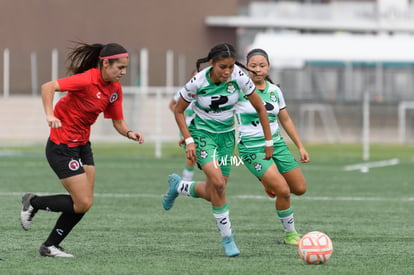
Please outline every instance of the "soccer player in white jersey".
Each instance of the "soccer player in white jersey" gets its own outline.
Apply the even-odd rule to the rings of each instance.
[[[263,101],[267,110],[274,144],[274,152],[271,159],[263,159],[263,147],[266,143],[255,109],[242,95],[236,107],[236,115],[239,126],[239,130],[238,149],[243,162],[250,172],[258,178],[264,186],[266,192],[271,197],[276,197],[275,208],[276,206],[276,214],[280,220],[286,233],[282,242],[286,244],[298,245],[300,236],[295,229],[293,210],[290,203],[290,194],[303,195],[306,191],[306,181],[298,165],[280,133],[280,127],[278,121],[299,150],[300,157],[300,161],[305,163],[310,161],[309,156],[302,143],[299,137],[294,124],[287,111],[285,101],[282,92],[278,86],[272,83],[268,75],[270,68],[269,59],[267,53],[261,49],[253,49],[247,55],[247,66],[250,75],[256,87],[257,93]]]
[[[201,71],[190,80],[182,89],[174,112],[176,120],[186,145],[186,155],[188,159],[197,161],[206,176],[206,182],[190,182],[182,181],[178,175],[174,174],[170,175],[168,180],[169,186],[168,192],[164,195],[162,204],[165,210],[171,209],[175,200],[179,194],[190,196],[194,198],[200,197],[211,202],[213,214],[222,239],[222,243],[226,256],[230,257],[237,256],[240,252],[234,241],[229,214],[229,208],[226,198],[226,185],[230,172],[230,162],[220,161],[233,156],[235,144],[235,127],[234,110],[241,93],[247,98],[258,114],[258,118],[263,126],[263,131],[268,146],[262,148],[264,158],[270,159],[273,153],[273,141],[270,130],[268,117],[262,101],[255,90],[255,86],[247,74],[243,72],[235,58],[236,54],[233,46],[225,43],[217,45],[211,49],[207,57],[197,60],[197,72],[201,64],[207,62],[211,65]],[[191,124],[187,127],[185,120],[184,111],[192,101],[193,109],[196,115]]]

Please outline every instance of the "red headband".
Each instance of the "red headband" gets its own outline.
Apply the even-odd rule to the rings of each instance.
[[[124,57],[128,57],[128,53],[123,53],[114,55],[111,56],[99,57],[100,60],[107,59],[115,59]]]

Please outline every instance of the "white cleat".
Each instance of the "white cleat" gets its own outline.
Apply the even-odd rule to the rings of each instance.
[[[32,193],[25,193],[22,198],[22,208],[20,213],[20,217],[21,225],[22,226],[24,230],[29,230],[32,224],[32,219],[36,213],[37,212],[30,203],[30,200],[36,196]]]
[[[65,253],[62,247],[57,247],[53,245],[48,247],[43,244],[42,244],[39,250],[40,255],[46,257],[54,257],[69,258],[73,258],[74,256],[74,255],[67,253]]]

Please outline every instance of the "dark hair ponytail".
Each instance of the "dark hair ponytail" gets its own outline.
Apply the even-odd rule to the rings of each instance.
[[[122,46],[116,43],[104,44],[97,43],[93,44],[88,44],[80,42],[74,42],[77,43],[77,47],[73,48],[71,52],[68,54],[66,62],[67,62],[67,69],[68,73],[76,74],[84,72],[92,68],[96,68],[102,65],[101,57],[108,57],[119,54],[127,53],[127,50]],[[118,58],[109,59],[110,65]]]
[[[221,59],[230,57],[236,59],[236,52],[234,47],[230,44],[226,43],[222,43],[217,45],[212,48],[211,49],[207,57],[201,58],[197,60],[196,65],[197,71],[200,71],[200,65],[203,63],[209,62],[211,60],[214,62]]]
[[[235,59],[236,59],[236,52],[233,46],[229,44],[225,43],[223,43],[215,46],[211,49],[207,57],[201,58],[197,60],[196,64],[197,72],[201,71],[200,70],[200,65],[203,63],[209,62],[211,59],[214,63],[215,62],[220,59],[231,57]],[[235,64],[250,72],[254,74],[256,74],[256,72],[252,71],[245,66],[245,65],[241,63],[236,60]],[[273,83],[271,79],[267,76],[266,78],[269,82]],[[268,55],[265,52],[266,56]]]

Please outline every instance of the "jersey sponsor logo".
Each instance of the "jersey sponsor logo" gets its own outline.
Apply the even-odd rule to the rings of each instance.
[[[115,102],[118,98],[118,94],[119,93],[115,92],[110,96],[110,103],[111,103]]]
[[[101,97],[101,92],[97,92],[96,94],[96,98],[100,99]]]
[[[267,111],[271,111],[275,109],[274,105],[268,102],[264,102],[264,105]]]
[[[247,86],[249,90],[252,90],[253,88],[253,83],[250,78],[249,78],[245,84],[245,86]]]
[[[258,127],[260,125],[260,121],[258,120],[255,120],[251,121],[251,123],[254,127]]]
[[[76,171],[80,168],[81,164],[79,161],[75,160],[71,160],[68,165],[68,166],[71,171]]]
[[[217,112],[218,108],[219,110],[221,106],[222,105],[226,104],[229,100],[227,96],[217,95],[219,96],[212,96],[211,99],[211,103],[209,107],[213,110]]]

